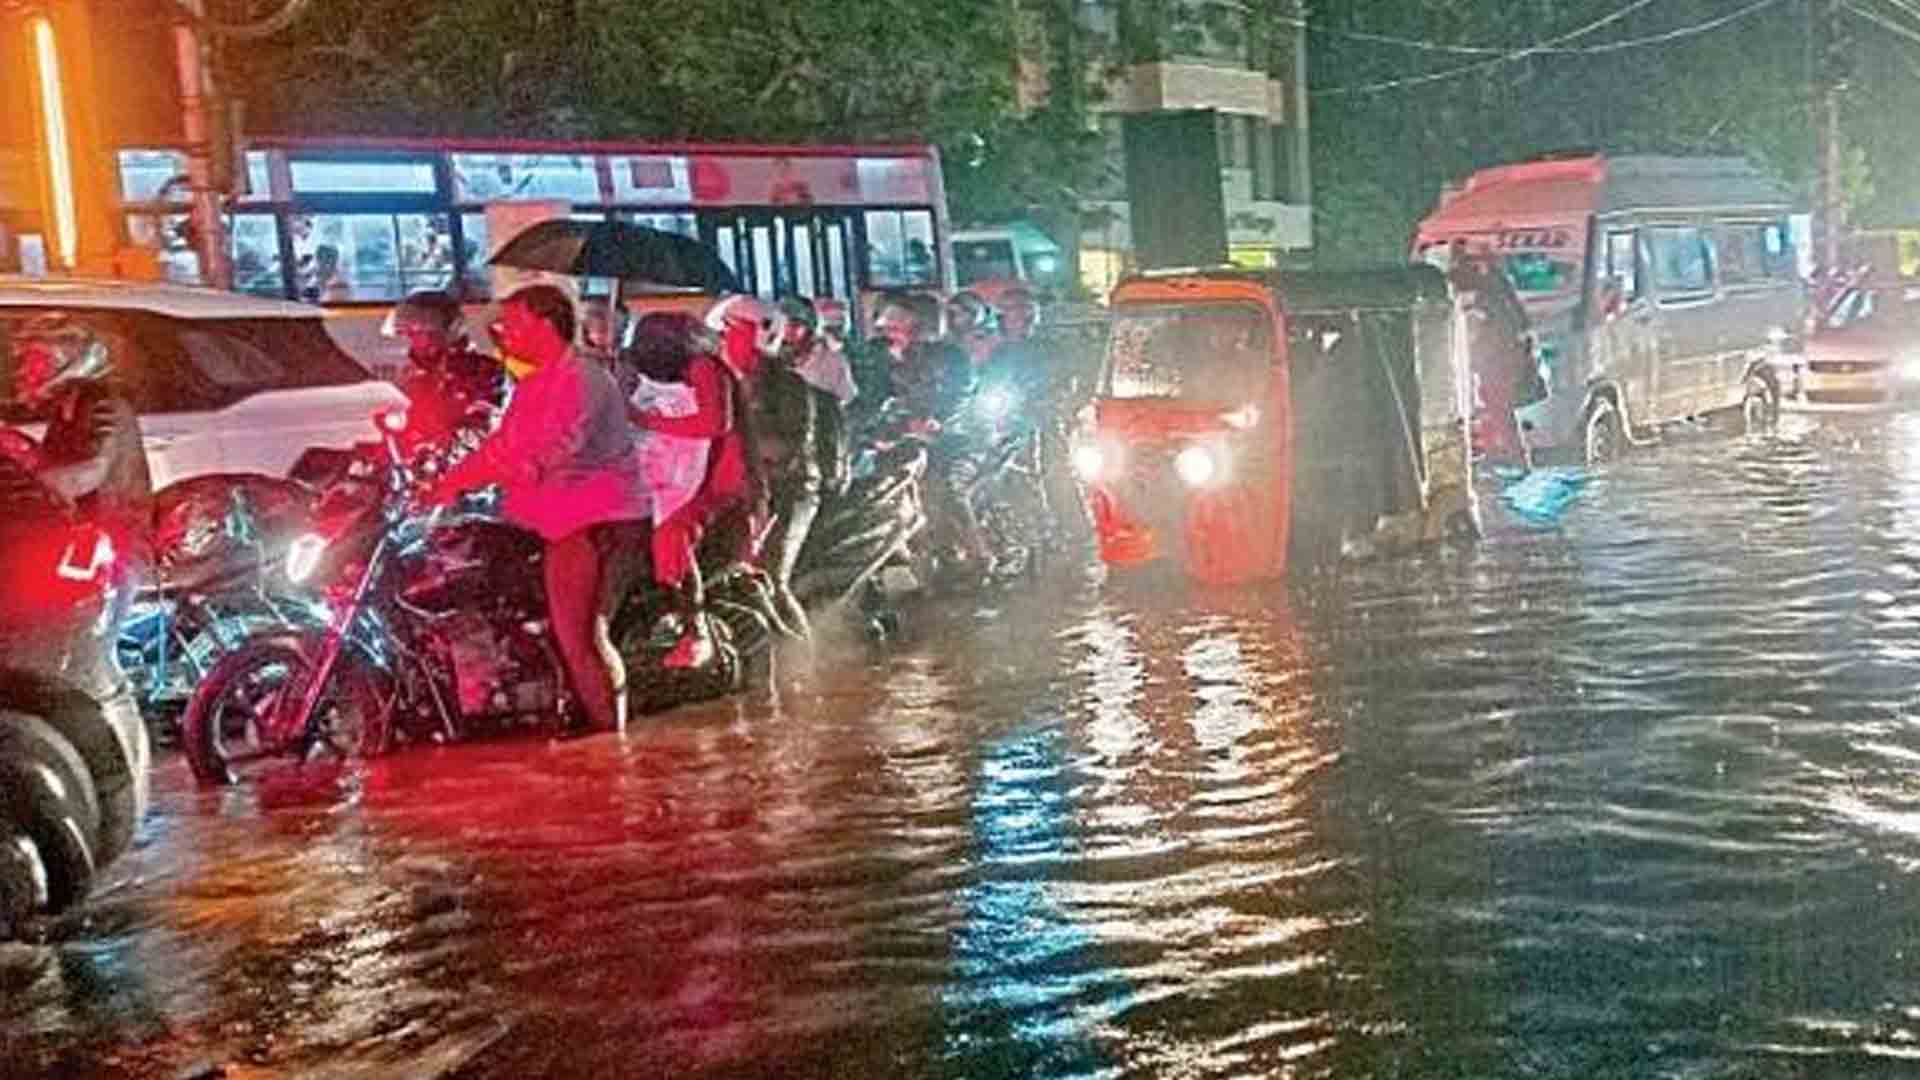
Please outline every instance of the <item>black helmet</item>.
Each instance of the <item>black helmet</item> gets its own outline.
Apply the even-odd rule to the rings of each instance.
[[[464,314],[459,303],[447,292],[440,290],[419,290],[409,295],[395,307],[383,326],[384,335],[391,337],[403,336],[408,330],[417,330],[440,335],[451,341],[465,336]]]
[[[714,353],[718,347],[716,337],[696,318],[684,312],[654,312],[640,318],[634,328],[630,344],[623,355],[636,371],[655,381],[684,381],[687,366],[694,356]]]
[[[810,332],[816,332],[819,327],[820,318],[815,305],[811,300],[801,296],[788,296],[780,301],[779,306],[780,310],[790,324],[796,323],[802,325]]]
[[[989,330],[992,319],[992,309],[980,295],[970,290],[963,290],[953,295],[947,302],[947,316],[949,333],[960,334]]]
[[[67,315],[54,313],[32,317],[11,334],[15,397],[22,402],[33,403],[46,401],[62,388],[80,383],[106,380],[113,372],[115,364],[114,348],[90,326]]]

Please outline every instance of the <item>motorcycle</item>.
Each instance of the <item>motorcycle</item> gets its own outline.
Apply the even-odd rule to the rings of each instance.
[[[449,507],[424,507],[418,497],[422,478],[445,467],[445,455],[402,451],[405,415],[389,413],[378,419],[387,458],[378,500],[341,499],[315,532],[298,538],[287,551],[285,574],[290,581],[313,584],[326,619],[295,633],[259,633],[221,659],[190,699],[183,721],[183,740],[194,775],[204,786],[230,785],[286,765],[375,756],[407,743],[462,741],[486,733],[515,730],[566,731],[576,706],[547,622],[539,539],[503,521],[490,497],[468,497]],[[669,606],[663,593],[646,587],[627,599],[615,621],[616,641],[629,662],[630,697],[640,712],[730,692],[745,684],[739,634],[758,625],[762,635],[747,647],[764,650],[769,641],[753,605],[753,571],[715,571],[709,599],[719,658],[695,671],[667,671],[659,663],[678,635],[672,620],[650,617]]]
[[[156,576],[136,594],[117,642],[117,656],[155,738],[170,741],[177,737],[179,716],[196,685],[220,657],[251,636],[269,628],[288,630],[314,621],[309,600],[283,579],[285,546],[309,525],[314,496],[296,483],[251,475],[199,477],[170,486],[156,496],[154,543]]]
[[[859,617],[868,635],[878,638],[898,633],[900,618],[891,598],[917,589],[920,583],[912,571],[927,523],[921,487],[927,468],[927,448],[916,440],[864,447],[853,468],[854,478],[844,493],[825,500],[796,561],[793,583],[794,594],[809,610],[841,605]]]

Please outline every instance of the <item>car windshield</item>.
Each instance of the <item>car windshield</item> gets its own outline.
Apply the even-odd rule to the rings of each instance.
[[[1115,398],[1165,398],[1234,405],[1264,397],[1268,382],[1271,360],[1269,321],[1261,310],[1247,305],[1214,304],[1206,305],[1154,307],[1115,314],[1108,352],[1107,393]]]
[[[339,349],[319,317],[182,319],[137,311],[23,306],[0,308],[0,381],[7,403],[0,417],[17,424],[31,418],[13,399],[12,336],[27,319],[56,312],[86,325],[116,352],[115,379],[140,413],[212,411],[256,393],[351,384],[371,379],[370,373]]]

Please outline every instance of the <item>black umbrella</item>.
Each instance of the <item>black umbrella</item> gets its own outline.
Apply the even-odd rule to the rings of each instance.
[[[713,249],[697,240],[679,234],[625,222],[552,219],[534,224],[513,237],[489,262],[495,265],[575,276],[618,278],[632,286],[694,289],[714,293],[740,292],[736,277]]]

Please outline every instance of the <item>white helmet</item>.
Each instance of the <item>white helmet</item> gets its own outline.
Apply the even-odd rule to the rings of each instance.
[[[760,354],[769,357],[776,356],[784,343],[787,318],[777,307],[769,305],[750,295],[737,294],[722,299],[709,310],[705,318],[705,325],[716,333],[723,333],[730,322],[742,320],[756,324],[755,342]]]

